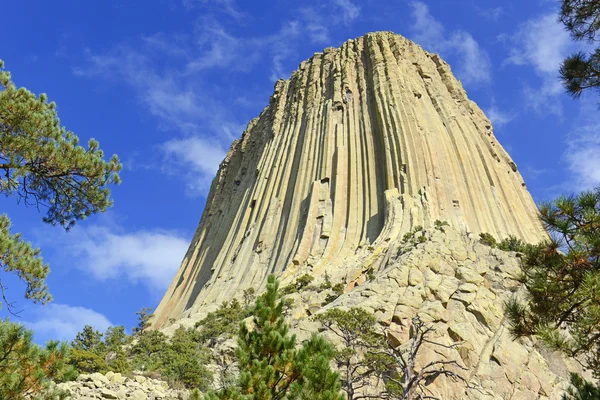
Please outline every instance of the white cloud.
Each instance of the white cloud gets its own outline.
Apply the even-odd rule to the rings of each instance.
[[[494,127],[500,127],[511,122],[517,117],[518,113],[511,113],[501,110],[494,104],[486,111],[487,118],[488,117],[492,123]]]
[[[214,177],[219,165],[227,153],[227,150],[218,142],[207,140],[197,137],[192,137],[183,139],[174,139],[164,143],[161,147],[166,159],[168,172],[175,171],[180,174],[183,166],[187,173],[187,187],[191,194],[206,191],[206,188],[210,187],[210,181]]]
[[[505,10],[501,7],[495,7],[493,8],[484,8],[486,9],[477,8],[477,13],[487,19],[491,20],[495,22],[505,13]]]
[[[536,71],[545,74],[552,74],[556,75],[559,65],[567,54],[571,43],[570,39],[562,24],[558,21],[555,13],[550,13],[528,21],[521,25],[516,33],[511,38],[512,42],[515,46],[511,48],[507,63],[519,65],[530,65],[534,67]]]
[[[238,10],[234,0],[182,0],[182,4],[187,10],[191,10],[197,7],[202,6],[212,6],[211,8],[222,12],[232,18],[239,21],[246,15]]]
[[[491,78],[491,62],[488,54],[469,33],[461,30],[448,34],[443,25],[430,14],[428,6],[424,3],[417,1],[411,3],[414,22],[412,28],[414,41],[429,50],[441,53],[444,57],[455,55],[459,58],[458,66],[455,72],[458,77],[466,84],[477,84],[489,82]]]
[[[52,303],[45,306],[37,307],[32,310],[34,321],[24,321],[23,325],[34,331],[36,336],[49,339],[62,340],[72,340],[78,332],[82,330],[85,325],[89,325],[97,330],[104,331],[113,324],[104,315],[88,308],[73,306],[62,304]]]
[[[107,54],[99,55],[86,52],[87,64],[73,70],[76,75],[88,77],[101,77],[112,82],[122,81],[134,89],[140,102],[148,112],[158,118],[161,128],[177,131],[182,141],[203,134],[201,140],[210,145],[211,153],[211,160],[222,155],[233,139],[239,137],[243,131],[243,125],[237,121],[237,117],[230,108],[219,102],[198,76],[201,71],[206,68],[235,66],[237,62],[234,56],[226,51],[229,36],[213,25],[212,30],[215,42],[207,46],[206,51],[195,57],[189,58],[189,48],[182,44],[177,52],[176,45],[168,46],[169,38],[164,36],[156,35],[144,41],[150,47],[138,51],[126,45],[118,46]],[[199,169],[195,162],[188,165],[178,162],[178,166],[186,170],[191,169],[200,175],[194,177],[194,182],[210,183],[215,171],[207,168]],[[176,57],[174,65],[179,67],[168,71],[160,70],[155,61],[161,57]],[[206,194],[210,185],[202,186],[194,184],[195,189],[186,193],[193,194]],[[212,163],[218,166],[220,161]],[[162,170],[169,171],[169,166]],[[190,157],[184,160],[192,161]]]
[[[96,280],[103,281],[113,279],[124,279],[130,282],[143,284],[153,291],[162,293],[170,284],[187,250],[190,240],[177,233],[161,230],[142,230],[131,232],[124,232],[118,227],[113,227],[97,225],[89,225],[84,228],[80,227],[75,227],[63,246],[64,254],[78,260],[77,264],[81,270],[92,275]]]
[[[576,123],[575,128],[571,131],[567,137],[567,146],[564,154],[564,158],[572,177],[568,185],[569,189],[574,190],[582,190],[595,188],[600,185],[600,117],[595,103],[591,100],[581,99],[582,103],[581,109],[579,117],[575,119]]]
[[[355,20],[359,16],[360,12],[360,7],[357,6],[349,0],[333,0],[332,2],[334,6],[341,9],[344,23],[348,24]]]
[[[564,91],[558,77],[559,66],[564,58],[576,48],[562,24],[557,20],[556,13],[552,12],[532,19],[520,25],[516,33],[510,36],[502,35],[501,39],[506,40],[511,49],[504,65],[530,66],[540,78],[541,82],[540,87],[533,87],[528,84],[524,85],[524,95],[527,106],[540,113],[562,115],[562,107],[559,97]]]

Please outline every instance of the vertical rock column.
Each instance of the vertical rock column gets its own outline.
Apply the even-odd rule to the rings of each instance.
[[[514,235],[528,242],[536,242],[546,235],[536,217],[536,208],[514,163],[494,137],[490,122],[476,104],[471,101],[444,61],[401,36],[382,31],[347,41],[338,49],[329,48],[303,62],[287,81],[278,80],[269,104],[257,118],[251,121],[240,139],[233,143],[213,182],[201,221],[187,253],[175,278],[156,311],[155,327],[164,326],[170,318],[178,319],[195,313],[204,306],[228,300],[247,287],[261,288],[270,273],[289,274],[308,268],[316,275],[328,269],[344,269],[349,259],[356,261],[358,248],[402,236],[416,225],[431,226],[435,220],[445,221],[461,230],[475,233],[488,232],[499,238]]]

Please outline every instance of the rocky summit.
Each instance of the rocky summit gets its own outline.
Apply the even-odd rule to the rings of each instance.
[[[268,106],[249,124],[241,138],[233,143],[213,182],[199,226],[175,278],[156,311],[152,326],[168,332],[180,325],[191,326],[224,301],[241,296],[243,289],[263,290],[269,274],[275,273],[284,285],[307,273],[318,283],[326,279],[343,286],[343,294],[331,302],[326,300],[332,289],[319,289],[319,284],[289,296],[295,298],[291,315],[293,328],[300,339],[319,329],[312,316],[333,307],[361,307],[373,313],[398,345],[407,341],[411,319],[416,315],[434,328],[436,340],[450,347],[426,347],[419,362],[423,364],[440,359],[455,359],[466,371],[466,383],[438,378],[431,386],[431,394],[446,399],[558,399],[575,365],[529,340],[514,341],[508,332],[503,302],[520,293],[518,254],[494,249],[479,242],[479,233],[488,233],[500,239],[512,236],[532,244],[548,237],[537,217],[537,209],[514,162],[495,138],[490,121],[466,93],[445,62],[409,40],[390,32],[377,32],[344,43],[339,49],[329,48],[301,63],[289,80],[278,80]]]

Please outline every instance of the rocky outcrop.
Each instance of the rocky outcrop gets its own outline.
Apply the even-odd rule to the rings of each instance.
[[[514,235],[528,242],[536,242],[546,235],[536,217],[536,209],[515,164],[494,137],[490,122],[476,104],[471,101],[444,61],[399,35],[384,32],[370,34],[346,42],[339,49],[329,48],[301,63],[289,80],[277,82],[269,104],[258,117],[250,122],[241,139],[234,142],[214,179],[200,224],[178,272],[155,313],[154,327],[165,327],[169,321],[192,317],[250,287],[262,288],[269,273],[275,273],[288,280],[299,273],[309,272],[315,276],[344,273],[352,281],[369,262],[376,270],[381,259],[367,248],[382,249],[417,226],[432,227],[435,220],[445,221],[465,233],[489,232],[498,238]]]
[[[429,339],[447,346],[456,345],[454,349],[426,344],[419,355],[417,369],[430,362],[455,360],[467,370],[454,370],[466,378],[472,388],[468,389],[463,382],[440,377],[427,386],[428,394],[445,400],[476,399],[502,400],[507,399],[560,399],[569,379],[568,371],[582,372],[579,363],[549,351],[532,339],[513,340],[504,312],[504,303],[513,296],[520,296],[523,290],[518,280],[521,271],[519,253],[501,251],[482,244],[473,234],[464,234],[449,226],[442,226],[421,231],[406,241],[391,242],[385,249],[371,249],[373,254],[380,252],[384,260],[375,274],[363,274],[349,281],[343,276],[330,277],[332,283],[346,282],[346,292],[330,304],[323,306],[325,298],[331,291],[318,289],[322,282],[317,281],[307,290],[292,296],[295,306],[290,315],[294,325],[293,330],[300,340],[307,339],[313,332],[322,331],[322,327],[309,316],[334,308],[361,307],[376,316],[382,328],[386,330],[392,345],[408,344],[412,317],[417,316],[435,330]],[[324,331],[329,340],[338,344],[339,337]]]
[[[109,372],[105,374],[96,373],[80,375],[76,381],[61,383],[55,386],[57,389],[67,394],[69,400],[91,400],[95,399],[102,400],[187,400],[191,394],[186,390],[176,390],[170,389],[167,383],[163,381],[152,379],[139,375],[135,375],[131,377],[125,377],[118,373]]]
[[[504,311],[504,303],[513,296],[521,296],[523,289],[518,280],[520,273],[520,253],[502,251],[482,244],[473,234],[465,234],[448,225],[422,230],[406,240],[390,241],[387,247],[366,249],[376,258],[381,257],[382,261],[375,272],[370,269],[374,264],[367,264],[354,278],[341,274],[328,276],[332,285],[344,282],[346,292],[330,303],[327,298],[333,295],[333,289],[323,289],[324,277],[318,278],[302,291],[286,296],[294,306],[288,312],[291,330],[300,342],[309,338],[312,333],[319,332],[336,346],[342,346],[339,337],[325,329],[312,317],[333,308],[344,309],[360,307],[373,314],[393,346],[409,346],[412,320],[416,315],[434,331],[427,338],[446,347],[426,343],[421,349],[417,358],[416,370],[435,361],[454,361],[461,367],[446,367],[461,376],[469,383],[440,376],[426,383],[426,394],[446,400],[476,399],[481,400],[559,400],[568,384],[570,371],[582,373],[589,378],[577,362],[550,351],[534,340],[527,338],[516,340],[511,336]],[[216,338],[213,351],[228,363],[233,361],[234,339]],[[373,378],[373,386],[365,388],[367,394],[378,393],[382,386]],[[183,318],[179,323],[185,324],[189,321]]]

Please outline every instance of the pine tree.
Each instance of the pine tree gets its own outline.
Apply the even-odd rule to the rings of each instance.
[[[50,380],[58,382],[72,379],[76,376],[72,368],[68,366],[66,361],[68,357],[68,346],[51,340],[43,349],[32,342],[33,333],[20,325],[6,320],[0,320],[0,399],[22,400],[34,398],[51,398],[52,393],[48,392]]]
[[[359,389],[367,387],[369,380],[390,362],[387,357],[380,355],[388,348],[382,333],[376,331],[377,321],[373,315],[361,308],[354,307],[347,310],[331,309],[322,314],[318,314],[315,319],[320,322],[333,333],[341,339],[342,346],[335,354],[335,359],[342,375],[341,384],[347,395],[347,400],[354,400],[357,396],[361,399],[365,393],[359,393]]]
[[[526,300],[512,299],[507,305],[507,312],[512,324],[511,331],[516,336],[535,335],[551,348],[562,351],[571,357],[579,357],[595,373],[596,377],[600,377],[600,187],[595,190],[584,192],[576,196],[562,196],[553,202],[540,205],[540,218],[552,236],[552,240],[530,248],[523,259],[523,282],[527,290]]]
[[[591,383],[586,381],[580,376],[574,373],[570,373],[570,379],[571,387],[567,391],[562,397],[562,400],[600,400],[600,386],[595,386]]]
[[[0,59],[0,194],[11,196],[24,204],[47,209],[43,221],[52,225],[59,225],[68,230],[76,221],[105,210],[112,205],[108,185],[120,182],[118,173],[122,167],[116,155],[109,162],[104,161],[102,152],[97,141],[89,140],[87,149],[79,145],[79,139],[75,134],[60,126],[55,103],[48,103],[45,93],[38,97],[23,87],[17,88]],[[40,251],[16,234],[10,232],[10,219],[5,215],[0,215],[0,266],[4,272],[16,274],[26,285],[25,297],[42,304],[52,300],[45,282],[49,269],[40,258]],[[3,284],[0,279],[0,291],[10,312],[12,304],[6,300]]]
[[[278,280],[272,275],[268,277],[267,291],[257,298],[253,314],[253,328],[251,329],[243,322],[240,328],[237,357],[240,374],[238,387],[225,389],[217,395],[209,394],[206,399],[240,399],[265,400],[288,399],[305,399],[342,400],[337,374],[330,369],[330,361],[334,353],[332,346],[321,337],[314,335],[297,350],[296,345],[296,337],[289,333],[289,326],[285,321],[284,314],[285,302],[280,298]]]
[[[136,336],[138,335],[150,326],[150,321],[154,315],[152,312],[152,308],[146,307],[136,312],[136,314],[138,317],[138,325],[132,329],[133,335]]]
[[[566,58],[563,62],[560,68],[560,77],[568,93],[575,97],[579,97],[585,90],[590,89],[600,91],[600,47],[598,47],[589,54],[582,52],[578,52]],[[577,41],[585,41],[591,44],[597,42],[596,32],[600,29],[600,0],[563,0],[560,13],[560,19],[570,33],[572,38]]]

